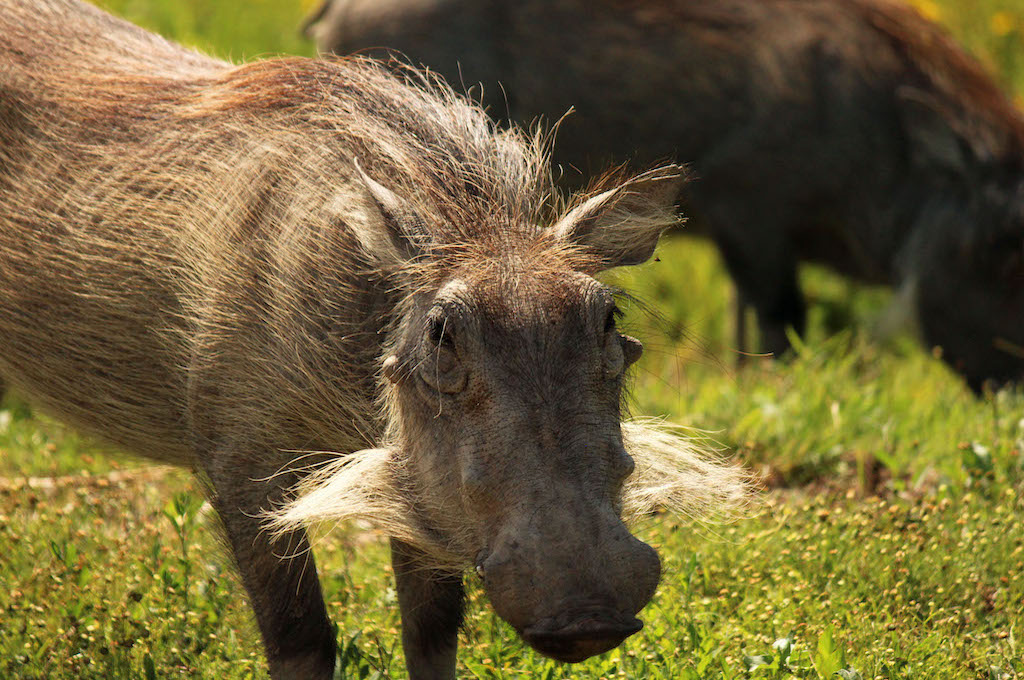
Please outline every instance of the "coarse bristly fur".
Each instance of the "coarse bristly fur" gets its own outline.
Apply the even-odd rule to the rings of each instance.
[[[354,158],[372,175],[388,177],[394,190],[413,198],[421,212],[423,236],[447,257],[475,248],[478,255],[494,254],[507,242],[540,236],[491,226],[540,225],[550,184],[539,141],[514,132],[496,134],[478,110],[432,79],[411,72],[403,84],[370,60],[278,59],[233,67],[184,50],[89,7],[96,24],[77,24],[78,3],[55,0],[45,3],[15,2],[0,15],[3,96],[0,192],[5,267],[0,274],[0,289],[5,299],[3,372],[11,381],[64,418],[147,455],[174,462],[191,463],[185,400],[190,387],[188,370],[203,343],[213,346],[248,317],[268,322],[261,338],[275,352],[315,352],[294,357],[297,375],[276,376],[326,393],[292,394],[303,402],[260,407],[295,409],[295,417],[321,424],[325,433],[348,433],[347,443],[373,441],[381,429],[371,403],[352,397],[354,386],[372,383],[380,333],[411,289],[428,283],[440,257],[409,264],[391,256],[365,191],[352,181]],[[359,358],[336,385],[314,384],[325,360],[314,349],[331,345]],[[305,322],[322,304],[345,307],[329,337],[304,337],[315,329]],[[32,285],[42,267],[65,286],[60,291]],[[327,254],[347,253],[347,261],[329,261]],[[279,362],[274,353],[251,362]],[[401,263],[402,281],[390,277]],[[299,290],[303,297],[274,297]]]
[[[511,251],[546,248],[576,259],[580,269],[599,270],[587,254],[551,239],[540,225],[552,223],[552,190],[542,140],[514,130],[497,132],[480,111],[431,77],[410,70],[403,84],[369,59],[280,59],[234,66],[203,57],[71,0],[11,3],[0,16],[3,99],[0,157],[0,256],[9,264],[0,271],[0,291],[6,304],[0,327],[5,345],[0,370],[8,380],[56,415],[148,457],[194,466],[189,391],[199,389],[203,357],[212,351],[234,364],[229,376],[240,410],[265,422],[312,425],[317,439],[293,442],[343,452],[378,445],[388,423],[380,418],[376,372],[388,327],[400,322],[404,299],[437,281],[458,259],[493,259]],[[421,232],[410,236],[432,246],[428,254],[409,261],[394,251],[354,174],[354,158],[369,175],[389,178],[390,188],[416,204]],[[607,237],[628,243],[641,232],[659,232],[675,219],[671,214],[635,210],[627,198],[619,202],[627,211]],[[240,330],[252,339],[244,357],[229,343]],[[334,315],[337,327],[325,330],[308,321],[316,314]],[[36,284],[41,268],[62,287]],[[80,11],[89,11],[92,23],[67,20]],[[348,263],[324,257],[348,252]],[[228,428],[251,427],[231,417]],[[359,358],[338,364],[338,354]]]
[[[489,595],[500,614],[556,658],[579,661],[635,631],[631,617],[651,598],[660,572],[654,551],[627,533],[616,512],[640,513],[656,501],[701,517],[725,510],[744,495],[742,475],[653,430],[625,429],[640,471],[617,506],[610,498],[632,465],[622,448],[617,405],[623,370],[639,356],[639,343],[615,331],[608,292],[590,277],[607,267],[646,261],[673,214],[680,169],[669,165],[633,178],[610,179],[563,206],[555,196],[542,136],[496,130],[481,110],[430,76],[409,69],[397,77],[370,60],[281,58],[235,66],[186,50],[76,0],[6,0],[0,17],[0,375],[46,411],[139,455],[195,468],[207,483],[257,618],[273,678],[331,677],[336,643],[311,560],[303,570],[278,555],[307,551],[305,521],[364,515],[391,532],[409,668],[441,668],[452,678],[461,584],[449,571],[427,579],[422,568],[461,565],[490,549]],[[528,374],[495,409],[499,422],[480,416],[482,394],[510,389],[497,375],[504,362],[476,363],[476,388],[444,415],[472,417],[501,433],[479,431],[470,449],[488,450],[518,514],[504,522],[501,504],[480,502],[474,537],[463,536],[471,518],[458,516],[456,476],[474,473],[430,454],[459,446],[438,419],[447,388],[441,382],[442,328],[435,346],[422,350],[430,312],[443,291],[454,306],[465,280],[475,280],[486,301],[466,315],[492,323],[480,345],[527,356]],[[566,548],[543,543],[516,551],[517,537],[538,541],[555,523],[536,531],[518,496],[526,487],[547,507],[577,501],[580,513],[564,512]],[[548,630],[562,614],[603,627],[566,645]],[[283,539],[274,547],[263,521],[297,489],[305,495],[271,522]],[[606,621],[597,623],[572,602],[592,604],[603,597]],[[524,350],[521,329],[530,331],[545,355]],[[532,463],[517,449],[528,439],[536,444]],[[425,371],[423,352],[433,352],[437,373]],[[545,401],[538,385],[569,402]],[[558,432],[560,408],[574,419]],[[523,589],[531,579],[554,595]],[[581,484],[572,466],[594,476]],[[436,613],[451,625],[436,631]],[[565,460],[547,453],[572,448]]]

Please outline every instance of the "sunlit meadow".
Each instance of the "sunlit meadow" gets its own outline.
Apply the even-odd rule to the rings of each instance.
[[[753,357],[738,369],[732,334],[731,289],[713,248],[681,235],[662,245],[658,261],[615,277],[643,303],[628,311],[627,324],[649,348],[636,374],[633,410],[697,428],[761,476],[765,489],[754,517],[726,526],[696,526],[662,515],[639,526],[641,537],[657,546],[664,562],[664,583],[644,615],[646,627],[617,650],[576,666],[557,665],[528,650],[490,610],[477,584],[469,578],[469,614],[460,642],[460,678],[690,679],[703,678],[1014,678],[1024,676],[1024,393],[1006,391],[977,399],[909,333],[880,333],[889,291],[859,286],[810,267],[802,275],[811,300],[810,331],[791,361],[779,363]],[[265,678],[258,637],[207,507],[186,473],[129,460],[75,435],[8,396],[0,420],[0,678]],[[396,602],[382,538],[357,527],[345,527],[320,540],[317,555],[331,615],[338,624],[340,678],[404,678]],[[276,53],[314,53],[296,29],[313,0],[104,0],[107,8],[172,38],[236,61]],[[1019,99],[1024,90],[1024,0],[914,0],[920,11],[949,27]]]

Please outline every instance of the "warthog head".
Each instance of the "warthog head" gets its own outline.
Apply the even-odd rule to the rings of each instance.
[[[1024,132],[970,135],[940,110],[939,106],[926,99],[916,103],[913,136],[917,165],[929,167],[942,189],[923,199],[913,236],[906,247],[905,289],[914,301],[922,337],[928,345],[942,347],[942,358],[965,378],[970,387],[978,393],[988,381],[997,386],[1011,382],[1024,382],[1024,180]]]
[[[928,345],[942,347],[942,358],[963,376],[973,391],[979,394],[988,383],[997,388],[1009,383],[1024,383],[1024,227],[1024,219],[1016,225],[1009,225],[995,233],[970,240],[958,238],[936,243],[930,250],[933,258],[914,279],[918,318],[923,338]]]
[[[421,283],[409,294],[385,348],[381,369],[389,431],[384,448],[356,453],[312,477],[300,499],[277,518],[283,523],[357,516],[370,518],[391,534],[422,549],[441,565],[474,568],[497,612],[538,652],[569,663],[607,651],[642,627],[636,616],[654,594],[661,572],[655,550],[629,534],[622,516],[650,509],[651,504],[676,499],[686,512],[733,503],[743,495],[735,469],[699,460],[684,443],[637,426],[624,433],[620,419],[626,369],[641,356],[642,344],[617,329],[616,292],[592,277],[603,268],[640,263],[650,258],[662,229],[674,220],[671,206],[680,180],[671,173],[654,172],[579,202],[551,226],[494,231],[489,237],[444,247],[407,238],[417,213],[408,203],[367,176],[362,177],[394,230],[394,245]],[[644,473],[629,480],[638,465]]]
[[[433,507],[433,524],[459,539],[461,553],[471,556],[496,610],[539,650],[562,660],[576,661],[614,646],[641,626],[632,616],[650,600],[659,578],[659,561],[653,550],[628,534],[618,515],[621,486],[635,465],[623,446],[619,426],[619,406],[624,369],[641,355],[640,343],[616,331],[614,296],[593,279],[539,253],[539,258],[513,262],[497,261],[456,273],[436,294],[426,295],[417,305],[418,322],[404,334],[385,368],[399,386],[396,398],[413,455],[414,479],[424,482],[425,507]]]

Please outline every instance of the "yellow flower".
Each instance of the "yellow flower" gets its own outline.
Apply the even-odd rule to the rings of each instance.
[[[1016,29],[1016,21],[1014,15],[1006,11],[999,11],[991,16],[991,29],[994,34],[1000,37],[1005,37]]]
[[[938,5],[932,0],[912,0],[912,3],[923,16],[933,21],[940,21],[942,17],[942,12]]]

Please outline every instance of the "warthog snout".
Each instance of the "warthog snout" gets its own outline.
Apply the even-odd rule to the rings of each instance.
[[[623,617],[617,612],[601,608],[570,612],[566,615],[544,620],[523,631],[523,637],[536,651],[559,661],[573,663],[610,650],[618,646],[626,638],[642,629],[644,623],[633,616]]]
[[[652,598],[660,579],[660,560],[653,548],[632,536],[621,522],[582,523],[582,528],[564,520],[574,513],[568,512],[562,518],[547,516],[547,521],[532,523],[528,532],[522,527],[480,563],[477,571],[498,614],[516,628],[525,641],[538,652],[562,662],[577,662],[612,649],[644,626],[635,616]]]

